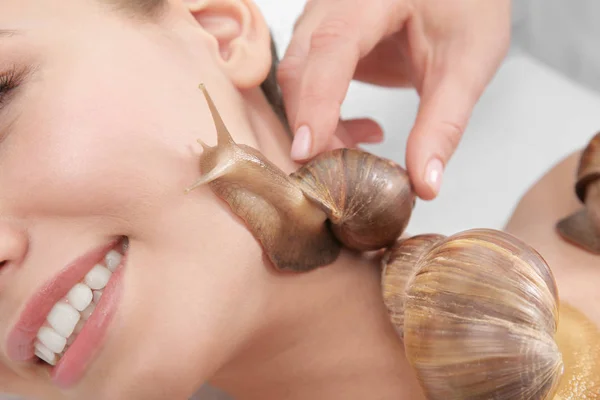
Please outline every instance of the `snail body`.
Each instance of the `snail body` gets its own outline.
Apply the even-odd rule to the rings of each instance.
[[[559,307],[560,319],[556,339],[563,356],[565,371],[556,394],[552,400],[566,400],[570,399],[595,400],[600,400],[600,331],[594,322],[589,320],[585,315],[578,310],[563,302]]]
[[[581,156],[577,173],[577,181],[575,187],[575,193],[578,199],[583,203],[584,207],[576,212],[560,220],[556,225],[557,231],[563,239],[585,250],[595,254],[600,254],[600,131],[590,141]]]
[[[205,88],[201,86],[217,128],[218,144],[212,147],[200,142],[204,149],[200,162],[202,175],[186,192],[206,184],[243,220],[275,267],[281,271],[305,272],[333,263],[343,247],[360,251],[382,250],[382,295],[392,323],[404,344],[406,356],[429,400],[562,400],[572,389],[560,387],[565,365],[560,351],[582,345],[570,342],[569,335],[561,335],[562,344],[556,340],[560,305],[555,280],[549,267],[540,254],[525,243],[504,232],[486,229],[469,230],[449,237],[435,234],[420,235],[405,239],[400,238],[412,214],[415,198],[406,171],[394,163],[359,150],[342,149],[323,153],[288,176],[254,148],[234,143]],[[579,363],[575,370],[577,376],[590,382],[581,372],[590,366]],[[553,397],[562,389],[560,397]]]

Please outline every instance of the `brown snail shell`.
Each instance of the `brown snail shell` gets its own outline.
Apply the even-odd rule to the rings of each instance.
[[[376,250],[391,245],[401,235],[409,220],[415,200],[406,171],[396,164],[360,150],[337,150],[323,154],[288,176],[264,157],[260,152],[248,146],[234,143],[205,87],[200,85],[216,125],[218,140],[217,146],[211,147],[201,142],[204,149],[200,162],[204,175],[185,191],[189,192],[202,184],[209,184],[214,192],[229,204],[233,212],[242,218],[273,264],[278,270],[305,271],[332,263],[337,257],[342,246],[359,251]]]
[[[399,241],[384,255],[382,280],[384,301],[394,324],[403,338],[407,358],[413,367],[428,399],[436,400],[501,399],[551,399],[557,389],[563,369],[562,357],[554,337],[557,329],[558,313],[558,293],[552,273],[542,257],[526,244],[508,234],[494,230],[474,229],[448,237],[437,235],[420,235]]]
[[[378,250],[393,244],[406,228],[415,202],[415,198],[406,171],[393,162],[356,149],[340,149],[320,154],[291,175],[298,183],[305,195],[320,206],[328,216],[334,234],[346,247],[360,251]]]
[[[577,174],[577,181],[575,187],[575,192],[579,200],[584,204],[583,208],[559,221],[556,226],[558,233],[567,241],[592,253],[600,254],[600,132],[598,132],[590,141],[584,150],[580,159]]]

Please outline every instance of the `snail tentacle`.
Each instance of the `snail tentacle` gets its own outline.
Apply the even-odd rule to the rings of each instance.
[[[217,165],[212,169],[197,180],[190,186],[185,189],[185,192],[188,193],[193,190],[205,184],[212,182],[228,173],[229,169],[233,166],[233,162],[229,160],[225,160]],[[205,152],[210,151],[211,147],[206,146],[204,149]]]

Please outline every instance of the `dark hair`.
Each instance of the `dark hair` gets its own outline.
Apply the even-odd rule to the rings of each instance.
[[[261,85],[261,89],[271,107],[288,132],[290,131],[282,96],[276,77],[279,59],[275,43],[271,34],[271,44],[270,42],[272,60],[270,70],[268,75]],[[158,17],[164,9],[167,3],[167,0],[100,0],[105,4],[119,12],[124,13],[130,17],[147,19],[148,18]]]
[[[289,122],[285,111],[285,107],[280,88],[277,81],[277,70],[279,63],[279,58],[274,40],[271,34],[271,55],[272,59],[271,63],[271,67],[268,75],[261,85],[261,88],[267,100],[276,114],[283,124],[286,130],[290,131]]]

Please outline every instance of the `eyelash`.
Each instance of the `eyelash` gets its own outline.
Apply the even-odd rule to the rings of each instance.
[[[13,67],[5,73],[0,74],[0,108],[5,101],[8,94],[18,86],[19,82],[18,76],[17,69]]]

